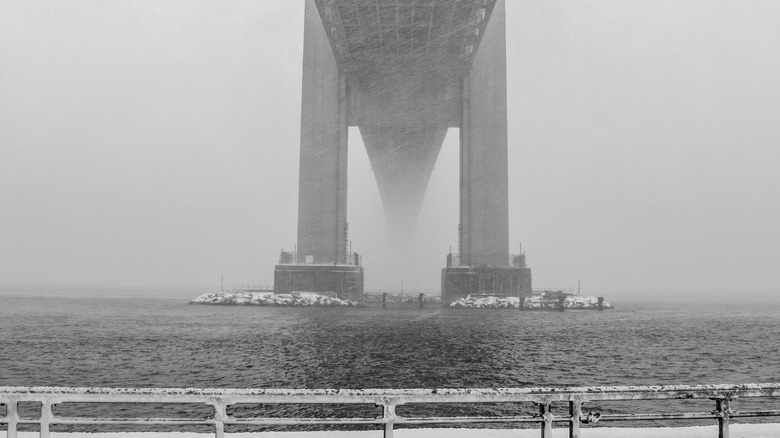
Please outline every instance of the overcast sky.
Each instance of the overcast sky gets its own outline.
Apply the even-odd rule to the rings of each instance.
[[[219,282],[271,284],[279,250],[295,245],[302,61],[303,1],[104,0],[26,1],[0,0],[0,287],[42,284],[98,285],[191,289],[196,292],[218,289]],[[780,2],[751,0],[507,0],[510,203],[510,247],[523,243],[536,287],[574,287],[581,279],[584,293],[604,293],[614,301],[648,292],[668,298],[734,293],[746,299],[775,296],[780,286]],[[384,290],[437,291],[449,246],[456,250],[458,211],[458,132],[449,131],[425,201],[416,242],[401,261],[390,253],[378,191],[357,129],[350,132],[349,225],[353,249],[364,254],[367,290]]]

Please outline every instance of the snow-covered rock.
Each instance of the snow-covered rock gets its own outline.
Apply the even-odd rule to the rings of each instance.
[[[512,309],[519,309],[521,305],[521,300],[517,297],[501,297],[489,295],[483,295],[473,296],[469,295],[451,303],[450,306],[456,308],[479,308]],[[557,296],[541,294],[543,295],[534,295],[525,298],[524,309],[557,309],[560,301]],[[564,306],[567,309],[598,309],[598,297],[575,295],[565,295]],[[604,309],[611,309],[612,307],[608,302],[604,301],[603,304]]]
[[[568,310],[569,308],[576,309],[598,309],[598,297],[579,295],[568,295],[565,300],[565,306]],[[606,301],[604,301],[603,304],[604,309],[611,309],[612,305]]]
[[[520,299],[516,297],[508,297],[504,298],[493,296],[483,296],[473,297],[471,295],[460,299],[450,304],[451,307],[472,308],[514,308],[518,309],[520,305]]]
[[[365,304],[351,300],[325,296],[313,293],[287,294],[275,294],[271,292],[248,292],[234,291],[232,292],[222,292],[208,293],[198,296],[189,303],[194,304],[229,305],[285,306],[309,306],[332,307],[365,307]]]

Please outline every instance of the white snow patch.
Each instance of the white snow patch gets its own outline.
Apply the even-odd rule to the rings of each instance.
[[[516,297],[502,297],[490,295],[485,296],[481,295],[473,296],[468,294],[468,296],[455,301],[450,304],[451,307],[462,308],[472,308],[519,309],[521,304],[520,298]],[[598,309],[598,297],[579,295],[567,295],[564,302],[565,309]],[[535,309],[550,308],[556,306],[558,302],[557,298],[550,298],[550,296],[537,295],[533,295],[525,298],[525,309]],[[606,300],[603,304],[605,309],[613,308]]]
[[[189,302],[195,304],[230,305],[284,306],[310,306],[333,307],[361,307],[365,304],[347,299],[341,299],[309,292],[293,294],[275,294],[272,292],[251,292],[233,291],[231,292],[223,292],[207,293],[199,296]]]

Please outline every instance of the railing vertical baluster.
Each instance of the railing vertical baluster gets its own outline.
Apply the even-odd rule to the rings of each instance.
[[[552,438],[553,415],[551,411],[551,402],[539,403],[540,413],[543,420],[541,427],[541,438]]]
[[[718,416],[719,432],[719,438],[730,438],[730,432],[729,428],[731,411],[730,406],[730,400],[728,397],[716,399],[716,408]]]
[[[224,438],[224,421],[227,420],[226,405],[224,401],[220,400],[213,403],[215,424],[215,438]]]
[[[19,420],[17,406],[18,401],[12,398],[8,402],[6,406],[7,412],[8,423],[7,424],[7,438],[17,438],[17,425]]]
[[[384,438],[394,438],[394,422],[397,417],[395,410],[395,405],[391,404],[383,404],[383,417],[385,421],[384,434]]]
[[[52,413],[52,407],[51,402],[45,400],[41,402],[40,430],[40,438],[50,438],[50,425],[53,414]]]
[[[569,411],[570,417],[569,434],[569,438],[581,438],[580,431],[580,421],[582,413],[582,401],[579,399],[575,399],[570,402]]]

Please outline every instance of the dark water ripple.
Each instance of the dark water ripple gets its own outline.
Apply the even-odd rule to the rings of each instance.
[[[362,388],[570,386],[739,383],[780,381],[780,306],[714,305],[701,306],[621,305],[613,311],[530,312],[433,308],[421,309],[334,309],[191,306],[182,301],[164,300],[0,297],[0,386],[219,387]],[[291,406],[284,414],[305,412],[308,408]],[[487,411],[495,413],[515,408],[497,406]],[[246,414],[251,408],[239,407],[236,414]],[[618,404],[609,409],[617,412],[625,407]],[[436,409],[427,406],[423,411],[429,413]]]

